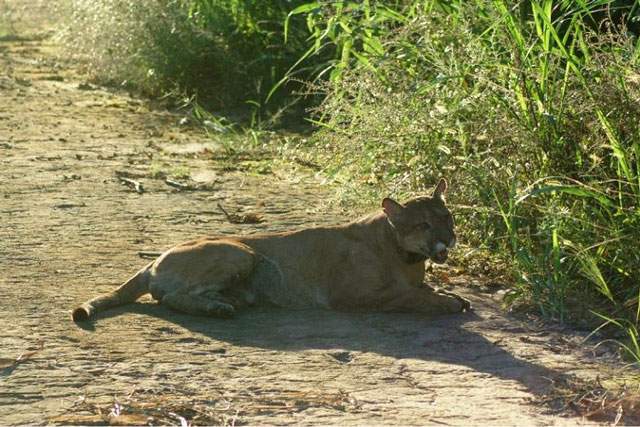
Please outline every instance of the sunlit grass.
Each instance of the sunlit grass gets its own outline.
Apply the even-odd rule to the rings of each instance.
[[[333,60],[323,62],[330,83],[315,84],[315,89],[327,97],[316,111],[317,145],[330,149],[325,170],[329,176],[360,185],[382,185],[380,192],[427,187],[443,175],[452,180],[452,202],[480,209],[462,212],[461,232],[469,244],[510,259],[517,292],[513,296],[529,303],[543,314],[557,320],[596,325],[601,318],[625,331],[630,342],[625,347],[638,358],[637,336],[640,265],[640,194],[638,190],[640,163],[640,94],[637,37],[623,26],[632,23],[630,16],[612,9],[612,1],[567,2],[531,1],[529,7],[499,0],[488,2],[434,1],[413,1],[410,6],[393,8],[394,14],[385,14],[385,6],[363,2],[339,8],[334,3],[312,3],[291,13],[315,13],[309,22],[314,42],[304,56],[331,44],[338,46]],[[627,13],[638,13],[629,6]],[[616,22],[607,19],[619,15]]]

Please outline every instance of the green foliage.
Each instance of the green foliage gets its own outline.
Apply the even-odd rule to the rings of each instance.
[[[631,31],[637,11],[632,2],[604,1],[581,2],[533,0],[517,6],[501,0],[468,2],[436,0],[418,0],[384,5],[394,13],[374,21],[381,3],[351,2],[313,3],[314,8],[298,10],[311,15],[312,49],[330,42],[338,48],[322,70],[332,78],[313,87],[327,96],[316,110],[316,122],[321,128],[315,142],[332,152],[327,156],[327,173],[357,185],[386,182],[385,192],[428,186],[442,176],[448,176],[457,190],[452,196],[455,204],[474,207],[464,212],[460,228],[468,242],[511,259],[517,297],[538,307],[541,313],[561,321],[595,322],[594,311],[622,326],[633,344],[637,339],[640,262],[640,63],[637,37]],[[380,49],[365,48],[362,38],[372,33]],[[630,344],[627,348],[638,356],[637,348]]]
[[[327,1],[302,4],[290,11],[285,21],[284,34],[286,42],[292,32],[289,28],[291,18],[304,14],[311,42],[298,60],[272,89],[272,93],[293,76],[302,72],[315,81],[328,75],[329,81],[337,81],[353,60],[371,71],[376,71],[372,60],[384,57],[386,51],[381,41],[381,36],[387,34],[390,29],[406,20],[405,16],[396,12],[398,2],[385,3],[366,0],[361,2],[343,1],[333,2]]]
[[[621,347],[631,356],[635,363],[640,364],[640,334],[638,330],[638,319],[636,318],[635,322],[628,319],[622,318],[615,319],[595,312],[592,312],[606,322],[601,326],[605,326],[610,324],[615,326],[624,332],[628,339],[624,342],[616,340]]]
[[[134,88],[152,96],[162,96],[171,92],[181,95],[197,95],[198,102],[212,108],[230,110],[237,108],[255,108],[260,115],[266,111],[265,102],[268,91],[297,59],[303,49],[304,33],[297,28],[305,25],[302,19],[295,19],[289,24],[297,34],[284,43],[283,26],[289,9],[300,2],[284,0],[265,2],[258,0],[155,0],[147,2],[134,2],[123,0],[67,0],[68,15],[63,32],[63,39],[72,52],[86,56],[88,72],[100,82]],[[281,91],[272,102],[275,108],[290,101],[290,91],[296,87],[292,84],[286,91]]]

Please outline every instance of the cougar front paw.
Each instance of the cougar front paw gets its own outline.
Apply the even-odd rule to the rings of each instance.
[[[457,304],[461,304],[461,307],[457,310],[454,311],[472,311],[473,309],[470,301],[454,293],[443,290],[438,290],[439,295],[440,294],[445,295],[453,299]]]
[[[463,306],[461,311],[469,311],[473,310],[472,305],[471,307],[471,302],[468,300],[467,299],[455,294],[449,294],[458,300],[462,305]]]

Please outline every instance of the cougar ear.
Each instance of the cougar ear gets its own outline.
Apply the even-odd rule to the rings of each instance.
[[[384,212],[391,223],[393,224],[398,222],[404,214],[405,207],[399,203],[390,198],[385,198],[382,202],[382,207]]]
[[[441,178],[438,184],[434,190],[433,193],[433,198],[435,198],[439,199],[443,202],[445,202],[445,194],[447,187],[447,183],[445,179]]]

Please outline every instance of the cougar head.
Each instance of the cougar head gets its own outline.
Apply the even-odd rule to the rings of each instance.
[[[441,179],[431,196],[423,196],[411,198],[400,203],[386,197],[382,203],[383,210],[396,235],[399,248],[407,260],[423,261],[428,258],[439,265],[447,261],[449,248],[455,248],[456,240],[453,217],[445,205],[445,193],[447,186],[445,179]]]

